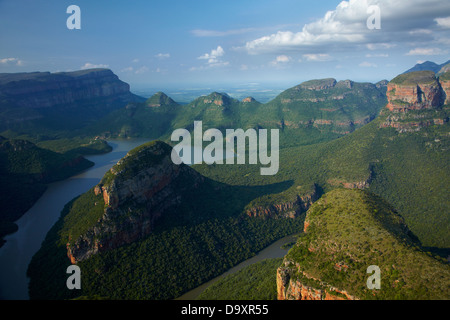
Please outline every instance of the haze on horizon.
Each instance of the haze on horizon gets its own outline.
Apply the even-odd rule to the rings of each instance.
[[[330,0],[313,2],[288,0],[276,1],[261,0],[235,1],[152,1],[135,3],[81,0],[76,2],[56,0],[41,2],[29,0],[0,0],[0,72],[67,71],[100,67],[109,68],[136,91],[151,88],[193,89],[206,86],[213,87],[253,88],[262,86],[287,87],[310,79],[334,77],[339,80],[347,79],[374,82],[384,79],[389,80],[418,63],[429,60],[440,64],[450,59],[450,2],[443,0],[356,0],[342,1]],[[81,8],[81,30],[70,30],[66,27],[67,7],[74,4]],[[366,24],[369,17],[368,8],[374,5],[380,7],[381,29],[369,29]]]

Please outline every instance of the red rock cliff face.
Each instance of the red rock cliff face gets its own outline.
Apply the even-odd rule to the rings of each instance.
[[[389,83],[387,87],[387,91],[388,103],[387,108],[392,111],[403,112],[410,110],[430,109],[439,107],[443,105],[446,97],[446,92],[439,81],[431,71],[430,74],[418,72],[411,72],[407,80],[402,81],[401,75]],[[446,85],[447,91],[449,87]]]
[[[196,189],[203,181],[203,177],[186,165],[174,165],[167,150],[161,150],[161,142],[153,146],[142,150],[136,154],[133,154],[131,164],[137,166],[122,168],[120,165],[123,159],[107,173],[113,179],[103,179],[101,184],[97,185],[93,191],[96,195],[102,195],[105,203],[104,214],[93,227],[76,239],[67,243],[67,254],[72,263],[84,260],[101,251],[113,249],[140,239],[151,233],[159,219],[169,210],[179,204],[186,189]],[[154,164],[144,165],[149,153],[153,156],[161,156]]]
[[[280,300],[358,300],[358,298],[349,294],[345,291],[328,285],[316,279],[314,279],[303,273],[303,276],[318,281],[320,284],[320,289],[310,285],[305,285],[299,278],[292,275],[292,269],[285,266],[290,262],[285,262],[285,265],[277,269],[277,299]]]
[[[387,116],[386,121],[379,127],[390,127],[394,128],[399,132],[414,132],[419,131],[424,127],[435,125],[444,125],[449,119],[433,118],[424,114],[420,114],[413,111],[420,110],[437,110],[441,109],[443,105],[449,103],[450,89],[450,85],[449,81],[438,78],[430,71],[423,72],[421,71],[398,76],[388,84],[387,91],[388,103],[386,107],[391,113]]]
[[[445,94],[445,99],[444,104],[450,104],[450,80],[440,80],[441,85],[443,90]]]

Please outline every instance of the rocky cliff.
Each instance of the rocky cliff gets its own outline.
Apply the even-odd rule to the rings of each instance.
[[[100,98],[111,98],[127,100],[131,98],[130,88],[128,84],[120,80],[111,70],[105,69],[91,69],[82,71],[54,73],[44,72],[24,73],[6,74],[0,74],[0,97],[10,103],[19,107],[34,108],[49,108],[57,106],[73,104],[77,102]]]
[[[267,205],[257,203],[261,201],[255,201],[256,203],[251,203],[246,210],[246,214],[251,217],[258,217],[281,218],[296,218],[301,214],[307,211],[311,206],[320,196],[317,185],[314,185],[310,191],[300,194],[296,194],[293,198],[293,200],[283,200],[285,201],[276,200],[262,201],[270,203]],[[262,198],[263,199],[267,199],[267,196]]]
[[[283,263],[277,270],[277,294],[279,300],[331,300],[382,299],[447,299],[449,295],[448,288],[450,276],[450,268],[445,262],[422,251],[415,237],[407,227],[402,217],[398,215],[392,207],[382,199],[366,191],[356,190],[336,189],[326,194],[311,206],[306,215],[304,232],[298,239],[296,244],[285,257]],[[368,266],[379,266],[380,272],[381,289],[371,289],[366,285],[371,274],[367,273]]]
[[[58,133],[76,130],[92,123],[114,111],[124,107],[130,102],[140,102],[146,100],[131,93],[129,85],[118,78],[110,69],[91,69],[72,72],[51,73],[47,72],[0,74],[0,131],[10,130],[19,134],[28,134],[35,135],[44,131],[49,132],[53,130]]]
[[[450,89],[450,82],[448,77],[449,72],[442,74],[438,77],[431,71],[415,71],[400,75],[395,78],[388,84],[387,91],[388,103],[386,107],[386,112],[382,112],[382,116],[388,115],[381,127],[392,127],[401,132],[410,132],[419,131],[421,128],[434,125],[442,125],[449,121],[446,112],[442,112],[443,106],[449,103]]]
[[[174,164],[171,159],[171,147],[161,142],[151,142],[131,151],[111,169],[91,192],[101,197],[103,201],[97,201],[95,205],[104,205],[102,216],[88,226],[84,226],[84,230],[78,237],[68,239],[67,248],[67,253],[72,263],[84,260],[101,251],[113,249],[143,238],[152,231],[160,218],[175,208],[184,199],[187,190],[195,190],[203,181],[203,177],[187,166],[183,164],[179,166]]]
[[[445,93],[438,79],[432,71],[417,71],[401,75],[393,79],[388,85],[387,91],[388,103],[387,108],[392,111],[400,112],[404,112],[408,110],[416,110],[436,108],[442,106],[445,100]]]

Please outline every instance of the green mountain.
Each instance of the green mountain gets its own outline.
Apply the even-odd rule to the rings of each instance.
[[[409,85],[388,84],[389,103],[375,120],[352,133],[336,140],[308,146],[301,146],[282,149],[280,153],[280,169],[277,175],[268,177],[261,177],[257,169],[249,165],[219,166],[195,165],[195,169],[204,175],[218,181],[234,185],[255,185],[279,183],[288,180],[294,181],[292,187],[281,193],[274,192],[253,201],[250,205],[260,207],[261,212],[268,208],[288,202],[295,202],[299,191],[307,189],[314,184],[319,192],[327,192],[337,187],[368,189],[391,203],[405,219],[408,226],[419,238],[423,246],[449,248],[450,238],[448,233],[450,205],[448,198],[450,181],[447,173],[450,165],[449,152],[449,104],[443,104],[442,97],[446,95],[443,88],[448,88],[444,75],[439,78],[439,86],[431,85],[426,81],[412,86],[421,88],[420,92],[409,90]],[[402,106],[395,109],[391,106]]]
[[[161,93],[135,108],[157,124],[157,111],[169,116],[160,122],[169,128],[192,128],[194,120],[202,120],[205,127],[278,128],[282,130],[279,173],[273,176],[261,176],[257,165],[212,165],[176,166],[169,160],[171,147],[161,142],[150,143],[132,151],[106,174],[99,185],[68,204],[29,267],[31,297],[41,299],[73,298],[79,296],[98,296],[116,299],[172,299],[222,273],[282,236],[302,231],[305,212],[317,202],[313,215],[323,213],[325,220],[316,220],[321,227],[330,222],[334,227],[332,237],[324,229],[301,238],[321,243],[323,254],[316,256],[324,262],[311,271],[316,280],[309,284],[310,277],[294,272],[292,264],[281,278],[285,289],[287,276],[301,284],[341,298],[439,298],[448,296],[434,280],[442,270],[446,286],[448,267],[436,258],[423,253],[424,245],[443,255],[450,242],[448,231],[450,206],[448,199],[449,139],[448,74],[437,77],[431,73],[415,72],[395,79],[388,84],[359,84],[331,79],[314,80],[288,90],[269,103],[261,104],[251,99],[239,101],[221,93],[212,93],[183,106],[174,104]],[[395,287],[372,297],[363,287],[360,261],[371,263],[379,252],[386,253],[387,263],[398,254],[406,257],[399,270],[384,264],[381,256],[377,261]],[[65,288],[65,268],[75,262],[83,271],[82,290],[76,293]],[[346,278],[344,273],[335,273],[329,268],[333,261],[341,271],[351,266],[356,271]],[[304,261],[309,256],[304,249],[293,249],[293,261]],[[346,222],[332,218],[341,211],[346,215],[361,216]],[[336,251],[335,257],[328,250],[333,241],[350,251]],[[135,126],[141,119],[117,110]],[[405,262],[419,260],[410,273],[404,268]],[[419,269],[422,262],[433,278],[426,278]],[[344,118],[353,123],[342,132]],[[366,252],[367,242],[373,246],[378,251]],[[357,102],[363,96],[367,105],[362,108]],[[409,288],[419,276],[420,287]],[[377,113],[377,103],[387,106]],[[355,258],[345,256],[345,252],[355,253]],[[379,115],[371,122],[371,111]],[[363,126],[364,113],[370,122]],[[320,242],[322,232],[328,243]],[[356,127],[357,120],[361,120],[361,128]],[[314,226],[314,218],[306,223]],[[372,230],[374,238],[366,237]]]
[[[281,213],[272,219],[261,217],[251,217],[246,210],[246,205],[252,200],[274,189],[280,192],[290,187],[289,181],[277,185],[245,187],[225,185],[203,177],[190,167],[183,165],[174,165],[170,157],[172,148],[163,142],[154,141],[132,150],[108,172],[97,186],[66,205],[59,220],[49,232],[41,248],[32,259],[28,271],[30,279],[30,295],[32,299],[63,299],[81,296],[98,296],[116,299],[172,299],[224,272],[238,263],[250,257],[274,241],[301,228],[303,221],[301,213],[285,218]],[[82,268],[82,290],[74,292],[67,289],[65,269],[73,262]]]
[[[373,120],[386,103],[385,91],[386,85],[382,82],[377,84],[357,83],[349,80],[337,82],[335,79],[312,80],[285,91],[273,100],[263,105],[250,97],[240,101],[229,96],[225,93],[214,92],[206,96],[199,97],[187,105],[180,106],[162,93],[157,93],[146,102],[130,104],[124,109],[116,111],[89,129],[93,133],[103,136],[133,137],[148,136],[155,138],[160,137],[169,143],[171,131],[180,128],[185,128],[192,131],[194,121],[202,119],[205,130],[209,128],[217,128],[222,131],[228,128],[241,128],[245,130],[251,128],[277,128],[281,130],[280,143],[282,147],[311,144],[337,138],[349,133]]]
[[[416,64],[413,68],[410,69],[403,73],[407,73],[417,71],[431,71],[437,74],[438,73],[439,73],[442,68],[450,63],[450,59],[449,61],[445,62],[442,64],[438,64],[434,62],[428,61],[424,61],[426,62]]]
[[[309,209],[305,222],[305,232],[286,256],[281,267],[277,270],[277,283],[278,299],[314,300],[329,299],[381,299],[385,300],[400,299],[422,300],[427,299],[450,299],[450,268],[444,259],[436,258],[422,251],[417,245],[415,238],[406,226],[403,219],[384,200],[365,191],[338,189],[326,194]],[[367,288],[368,271],[369,266],[377,266],[380,270],[380,289]]]
[[[30,142],[25,140],[11,140],[0,136],[0,207],[2,208],[0,216],[0,238],[9,233],[17,231],[17,227],[13,222],[23,215],[45,191],[47,183],[68,178],[72,175],[93,165],[94,164],[84,158],[74,150],[63,154],[46,149],[41,148]]]
[[[81,128],[97,121],[111,112],[124,107],[129,102],[145,100],[131,93],[129,85],[118,78],[110,69],[90,69],[81,71],[52,73],[46,72],[18,73],[0,73],[0,130],[5,136],[8,131],[18,135],[27,135],[33,138],[40,135],[39,140],[47,140],[47,137],[53,138],[63,136],[68,137],[75,137],[83,134]]]

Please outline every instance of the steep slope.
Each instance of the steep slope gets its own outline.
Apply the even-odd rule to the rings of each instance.
[[[403,220],[390,205],[378,197],[364,191],[339,189],[326,194],[309,209],[305,222],[305,234],[300,237],[297,243],[286,256],[282,265],[277,272],[277,283],[278,299],[313,300],[352,299],[450,299],[450,266],[440,259],[432,257],[419,249],[416,245],[414,237],[405,225]],[[381,288],[374,290],[368,289],[366,283],[370,274],[366,272],[369,266],[378,266],[381,271]]]
[[[162,142],[155,141],[132,150],[107,173],[97,186],[66,205],[59,220],[49,232],[41,248],[32,259],[28,271],[30,278],[30,297],[40,299],[63,299],[98,295],[115,299],[172,299],[224,272],[231,267],[248,258],[272,242],[299,229],[303,223],[303,215],[289,215],[282,211],[275,214],[273,219],[250,217],[246,211],[246,205],[252,200],[265,194],[270,190],[284,191],[291,186],[289,182],[268,186],[232,187],[205,178],[186,165],[176,166],[171,161],[171,147]],[[82,270],[82,291],[69,291],[66,286],[66,267],[75,262]]]
[[[298,190],[306,189],[315,184],[319,195],[338,187],[368,189],[390,202],[405,219],[408,226],[419,238],[424,246],[446,248],[450,247],[450,237],[447,229],[450,224],[450,203],[448,198],[450,181],[448,174],[450,163],[450,147],[448,118],[450,114],[450,107],[442,103],[419,109],[407,108],[405,112],[391,111],[386,107],[375,120],[354,132],[339,139],[309,146],[303,146],[281,149],[280,154],[280,169],[277,175],[269,177],[261,177],[257,169],[251,166],[195,166],[196,170],[213,179],[234,185],[253,185],[278,183],[288,180],[294,181],[292,187],[282,193],[274,192],[267,196],[256,199],[251,203],[256,207],[260,207],[260,212],[282,199],[294,199]],[[411,101],[417,97],[412,91],[408,91],[404,101]],[[396,103],[397,96],[390,95],[389,104]],[[439,84],[443,83],[445,76],[440,76]]]
[[[145,144],[129,153],[106,173],[100,184],[95,187],[94,194],[99,201],[91,210],[92,214],[89,219],[77,220],[68,215],[66,225],[67,231],[63,230],[63,238],[66,232],[68,255],[73,263],[87,259],[93,255],[104,250],[110,250],[141,239],[153,231],[158,220],[172,208],[185,199],[187,191],[192,192],[203,182],[203,178],[193,170],[184,165],[178,166],[172,163],[170,156],[171,147],[158,141]]]
[[[172,127],[171,123],[177,113],[181,111],[183,107],[178,104],[162,92],[158,92],[144,102],[140,103],[129,103],[123,108],[112,112],[101,120],[86,128],[86,131],[106,137],[116,137],[123,138],[144,137],[157,138],[168,133]]]
[[[78,129],[92,121],[96,120],[114,110],[124,107],[130,101],[143,101],[140,97],[136,96],[129,91],[129,85],[118,78],[110,69],[90,69],[81,71],[56,73],[42,72],[6,74],[0,74],[0,131],[11,130],[25,134],[45,133],[64,132],[68,135],[68,130]]]
[[[234,128],[241,128],[245,130],[252,128],[277,128],[281,130],[280,141],[281,148],[296,145],[305,145],[334,139],[349,133],[373,120],[381,109],[386,103],[386,86],[384,81],[376,84],[358,83],[349,80],[337,82],[334,78],[309,81],[287,90],[268,103],[262,104],[250,97],[240,101],[229,96],[225,93],[214,92],[196,99],[187,105],[176,107],[172,100],[162,93],[157,94],[144,104],[130,104],[124,109],[116,112],[92,129],[98,134],[126,137],[149,135],[153,138],[161,138],[166,141],[170,141],[170,135],[173,130],[181,128],[192,129],[194,121],[202,119],[205,129],[216,128],[222,130]],[[144,120],[147,125],[143,126]]]
[[[366,124],[375,118],[385,103],[386,101],[381,89],[384,86],[380,83],[377,88],[377,85],[367,83],[358,83],[348,80],[338,82],[334,79],[324,79],[320,80],[313,80],[305,82],[282,93],[275,99],[269,103],[272,107],[277,109],[282,116],[284,121],[284,125],[288,128],[296,128],[308,125],[314,126],[322,131],[331,131],[340,134],[346,134]]]
[[[15,231],[17,227],[12,223],[22,216],[42,194],[46,189],[45,184],[51,182],[69,177],[75,173],[87,168],[93,165],[93,163],[76,154],[61,154],[40,148],[28,141],[22,140],[11,140],[0,136],[0,207],[2,208],[0,216],[0,238],[10,232]]]

